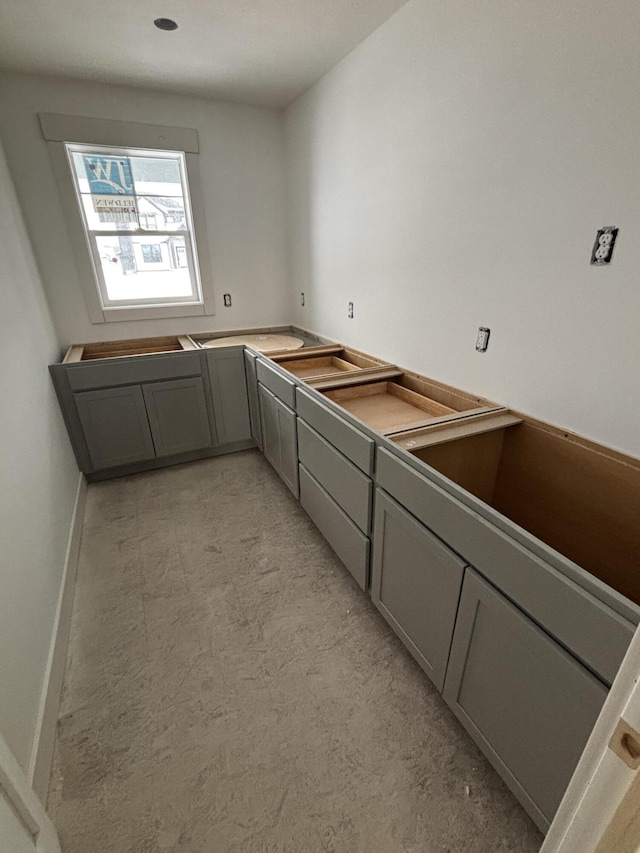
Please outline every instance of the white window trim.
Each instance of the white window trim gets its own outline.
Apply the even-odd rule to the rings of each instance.
[[[69,235],[90,320],[94,324],[132,320],[141,320],[210,315],[215,313],[204,204],[201,188],[198,155],[198,138],[196,130],[81,117],[50,114],[39,114],[44,139],[48,142],[64,215],[69,227]],[[190,196],[194,238],[196,243],[203,300],[202,304],[129,307],[103,309],[99,294],[81,212],[78,204],[64,142],[127,148],[178,151],[184,152],[185,167]]]

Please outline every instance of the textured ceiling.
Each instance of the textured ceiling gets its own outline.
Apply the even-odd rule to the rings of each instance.
[[[137,86],[276,107],[286,106],[341,59],[403,5],[407,0],[207,0],[182,0],[169,3],[164,0],[0,0],[0,68]],[[180,27],[172,33],[156,29],[151,22],[158,17],[173,17]]]

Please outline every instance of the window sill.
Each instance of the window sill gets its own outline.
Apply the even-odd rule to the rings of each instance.
[[[99,312],[101,316],[96,316],[91,319],[92,324],[115,322],[160,319],[212,315],[214,310],[206,310],[206,306],[202,304],[193,305],[151,306],[147,306],[127,308],[115,308],[103,309]]]

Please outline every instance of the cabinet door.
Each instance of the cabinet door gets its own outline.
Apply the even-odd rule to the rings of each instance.
[[[275,396],[260,384],[258,384],[260,404],[261,429],[264,455],[279,474],[281,465],[280,458],[280,449],[279,430],[276,400]]]
[[[297,440],[297,420],[295,412],[275,397],[276,402],[280,451],[280,466],[279,471],[280,475],[295,497],[299,497],[298,455]]]
[[[584,667],[518,609],[472,570],[467,569],[444,688],[444,698],[542,831],[547,831],[606,697],[608,689]]]
[[[212,393],[215,424],[219,443],[223,445],[251,439],[251,431],[243,352],[242,348],[212,350],[206,353]]]
[[[256,365],[256,355],[244,349],[244,359],[249,408],[251,430],[251,434],[260,449],[262,449],[262,439],[260,417],[260,408],[258,394],[258,387]]]
[[[93,467],[97,470],[153,459],[155,454],[141,386],[136,385],[117,388],[75,393],[74,398],[82,428]]]
[[[188,379],[164,381],[142,386],[146,406],[157,457],[173,455],[210,447],[212,443],[212,438],[203,384],[201,376]]]
[[[374,603],[405,644],[441,692],[443,687],[464,572],[465,563],[386,493],[378,489],[376,493],[373,547],[371,595]]]

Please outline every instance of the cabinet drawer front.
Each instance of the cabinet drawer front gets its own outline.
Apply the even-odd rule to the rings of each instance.
[[[633,635],[634,626],[608,606],[451,495],[383,448],[379,448],[377,459],[377,483],[487,578],[590,668],[608,685],[612,683]]]
[[[299,415],[351,461],[368,475],[372,476],[373,468],[375,441],[360,431],[302,389],[297,388],[296,392],[297,410]]]
[[[442,692],[465,567],[464,562],[398,504],[378,488],[376,492],[372,564],[371,594],[374,603],[418,661],[438,689]]]
[[[304,467],[300,464],[299,472],[301,504],[361,588],[366,590],[368,581],[369,540],[348,517],[338,505]]]
[[[212,438],[203,384],[201,377],[187,379],[159,382],[143,386],[143,392],[157,457],[174,455],[212,446]]]
[[[467,569],[444,691],[445,699],[541,829],[545,832],[555,813],[606,697],[607,689],[558,644],[472,570]]]
[[[292,409],[295,409],[295,384],[277,371],[263,360],[258,358],[256,363],[258,380],[288,406]]]
[[[155,454],[141,387],[133,386],[121,388],[82,392],[74,395],[75,403],[94,471],[153,459]]]
[[[185,352],[162,356],[134,356],[113,361],[87,362],[69,366],[67,371],[70,388],[75,391],[104,387],[108,387],[200,375],[202,371],[199,352]]]
[[[369,531],[371,514],[372,481],[303,421],[298,418],[298,448],[299,458],[306,468],[366,535]]]

